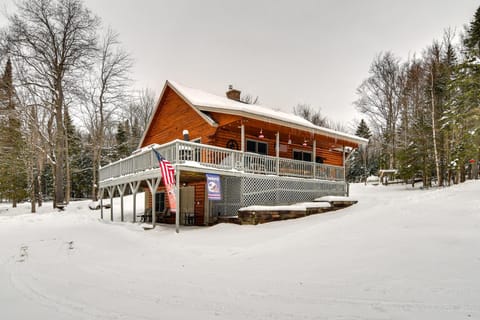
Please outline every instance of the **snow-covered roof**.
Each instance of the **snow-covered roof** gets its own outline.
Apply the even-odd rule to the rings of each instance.
[[[315,128],[313,124],[301,117],[283,112],[274,110],[260,105],[253,105],[230,99],[226,97],[219,96],[197,89],[191,88],[169,80],[168,83],[172,85],[183,97],[187,99],[195,106],[203,110],[221,110],[234,112],[247,113],[261,116],[267,118],[273,118],[287,122],[291,122],[308,128]]]
[[[357,136],[318,126],[303,118],[293,114],[271,109],[265,106],[248,104],[213,94],[197,89],[186,86],[174,81],[168,80],[167,85],[169,86],[192,105],[202,111],[206,111],[219,112],[257,118],[264,121],[279,122],[284,125],[286,124],[301,130],[311,131],[311,132],[349,141],[360,144],[366,144],[368,140]]]
[[[256,119],[311,132],[334,138],[348,141],[363,145],[367,144],[369,140],[357,136],[334,130],[318,126],[303,118],[293,114],[271,109],[264,106],[248,104],[210,93],[183,85],[171,80],[167,80],[156,106],[157,109],[167,86],[175,91],[179,95],[203,118],[212,126],[217,126],[217,123],[206,113],[201,111],[215,112],[243,116]],[[147,133],[147,129],[144,133],[139,145],[141,146]],[[153,117],[152,116],[147,127],[150,127]],[[157,113],[155,108],[153,114]]]

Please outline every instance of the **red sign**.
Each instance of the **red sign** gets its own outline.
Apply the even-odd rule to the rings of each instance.
[[[475,164],[475,159],[470,159],[469,162],[473,164],[474,162]]]

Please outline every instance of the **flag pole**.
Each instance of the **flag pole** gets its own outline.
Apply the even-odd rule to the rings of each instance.
[[[177,167],[175,171],[176,175],[175,181],[176,185],[175,189],[176,203],[176,214],[175,218],[176,228],[176,233],[179,233],[180,215],[180,188],[180,171]]]

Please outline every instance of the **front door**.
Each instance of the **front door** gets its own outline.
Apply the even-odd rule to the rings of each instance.
[[[187,187],[180,187],[180,215],[184,225],[195,225],[195,217],[194,213],[195,203],[195,187],[191,186]]]

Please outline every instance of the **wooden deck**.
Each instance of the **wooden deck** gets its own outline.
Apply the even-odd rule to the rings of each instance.
[[[308,162],[245,152],[179,140],[175,140],[169,143],[155,147],[159,152],[174,165],[183,169],[199,172],[210,172],[228,175],[254,174],[304,178],[331,181],[344,181],[344,167],[312,162]],[[145,180],[161,176],[158,167],[158,161],[150,147],[128,157],[102,167],[99,171],[99,187],[102,188],[124,184],[135,181]]]

